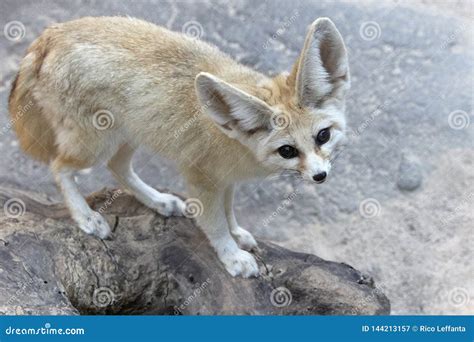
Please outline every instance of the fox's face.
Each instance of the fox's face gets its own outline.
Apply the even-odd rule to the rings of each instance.
[[[331,169],[331,163],[345,139],[345,96],[350,84],[347,54],[342,38],[334,25],[329,19],[321,18],[312,24],[307,35],[303,50],[291,73],[279,75],[273,79],[257,80],[257,84],[231,84],[204,72],[196,77],[196,88],[199,100],[206,103],[207,112],[222,131],[232,138],[236,139],[249,148],[263,168],[271,172],[294,172],[306,179],[320,183],[325,180]]]
[[[322,183],[330,173],[332,161],[343,144],[345,139],[345,121],[342,108],[338,108],[336,104],[328,104],[317,108],[293,108],[283,107],[276,109],[275,114],[271,122],[271,129],[266,132],[257,132],[250,140],[257,158],[265,167],[273,172],[286,172],[295,173],[307,180]]]

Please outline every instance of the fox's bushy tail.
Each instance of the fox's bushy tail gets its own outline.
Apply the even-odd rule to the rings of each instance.
[[[43,109],[37,102],[33,95],[33,89],[35,88],[42,65],[48,50],[48,40],[47,31],[30,46],[26,55],[21,64],[20,69],[13,83],[9,98],[9,110],[11,117],[10,126],[14,127],[22,149],[27,153],[37,159],[48,164],[56,155],[55,135],[52,128],[44,114]]]

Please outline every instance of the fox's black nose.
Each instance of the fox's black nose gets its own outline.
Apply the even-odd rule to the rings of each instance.
[[[327,173],[326,172],[323,172],[319,173],[313,176],[313,179],[315,182],[322,183],[325,179],[327,175]]]

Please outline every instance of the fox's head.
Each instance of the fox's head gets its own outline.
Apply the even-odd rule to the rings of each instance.
[[[326,18],[319,18],[312,24],[306,37],[303,49],[290,74],[282,74],[272,79],[265,78],[255,80],[255,84],[248,84],[248,77],[242,84],[234,83],[230,84],[208,73],[200,73],[196,78],[196,89],[200,102],[205,105],[208,114],[225,134],[247,146],[264,168],[271,172],[291,171],[296,172],[306,179],[320,183],[324,181],[330,170],[335,153],[344,141],[345,129],[345,97],[350,84],[347,52],[342,38],[332,21]]]

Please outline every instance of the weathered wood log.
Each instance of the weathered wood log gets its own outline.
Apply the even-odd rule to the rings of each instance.
[[[259,250],[255,254],[261,267],[260,276],[252,279],[232,278],[223,268],[202,232],[191,218],[165,218],[138,203],[133,197],[119,190],[104,190],[90,196],[88,200],[92,208],[103,213],[113,228],[113,239],[101,240],[85,234],[74,225],[64,205],[51,202],[37,194],[4,188],[0,188],[0,203],[3,207],[0,216],[0,314],[252,314],[284,314],[297,315],[320,314],[388,314],[390,310],[389,300],[374,285],[372,280],[346,264],[326,261],[316,256],[293,252],[270,243],[259,241]]]

